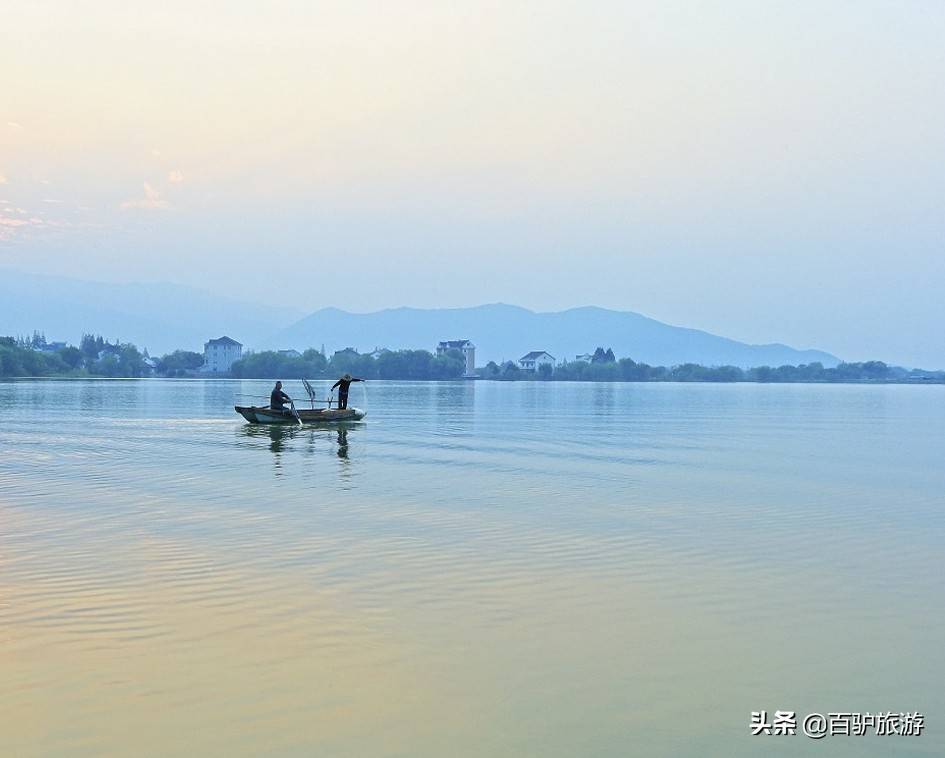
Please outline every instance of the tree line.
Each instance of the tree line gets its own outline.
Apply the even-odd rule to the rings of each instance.
[[[692,362],[670,367],[654,366],[628,358],[617,359],[612,349],[597,348],[589,361],[571,361],[553,368],[542,364],[537,372],[525,371],[511,360],[500,365],[491,361],[478,371],[481,379],[496,380],[663,382],[811,382],[844,383],[945,382],[945,371],[910,370],[877,361],[842,363],[828,369],[818,362],[800,365],[764,366],[745,369],[734,366],[707,367]],[[35,331],[32,337],[0,337],[0,377],[61,376],[143,377],[148,376],[180,377],[193,376],[205,362],[201,353],[179,350],[154,359],[131,343],[105,340],[101,335],[84,334],[78,347],[46,341],[45,336]],[[313,348],[298,354],[273,351],[249,352],[232,365],[231,376],[236,378],[269,379],[334,378],[347,373],[366,379],[446,380],[462,378],[465,370],[464,358],[458,349],[439,356],[425,350],[383,351],[376,356],[347,349],[336,352],[329,358]]]
[[[408,350],[384,351],[376,357],[349,349],[335,352],[330,359],[314,349],[309,349],[297,357],[273,351],[249,353],[231,367],[231,376],[242,378],[276,378],[289,379],[335,377],[348,373],[363,379],[399,379],[432,380],[459,379],[465,370],[465,362],[460,351],[451,351],[442,355],[435,355],[425,350]]]
[[[203,354],[179,350],[158,359],[152,359],[146,350],[140,351],[135,344],[118,340],[111,342],[101,335],[83,334],[78,347],[61,343],[49,343],[42,333],[34,332],[32,337],[0,337],[0,377],[37,376],[83,376],[121,378],[140,378],[154,375],[169,376],[182,376],[191,374],[203,364]]]
[[[191,351],[177,350],[154,359],[131,343],[111,342],[99,335],[84,334],[78,347],[58,343],[47,343],[45,336],[37,332],[31,337],[0,337],[0,377],[55,376],[129,377],[136,378],[149,376],[180,377],[194,376],[204,363],[203,354]],[[459,350],[436,356],[425,350],[384,351],[377,358],[349,349],[336,352],[330,359],[317,350],[309,349],[299,356],[273,351],[249,352],[233,364],[230,375],[237,378],[291,379],[336,377],[348,373],[361,378],[434,380],[455,379],[461,377],[466,366]]]
[[[32,338],[15,337],[0,337],[0,377],[69,375],[76,376],[135,377],[148,376],[152,368],[146,363],[147,353],[142,354],[132,343],[109,342],[100,335],[84,334],[78,347],[61,343],[47,343],[44,335],[34,331]]]
[[[801,382],[848,383],[945,382],[945,371],[910,370],[877,361],[842,363],[835,367],[826,368],[819,362],[797,365],[763,366],[746,369],[730,365],[711,367],[693,363],[686,363],[674,366],[653,366],[627,358],[616,359],[611,349],[604,351],[599,347],[591,360],[568,362],[553,368],[549,365],[540,365],[537,372],[524,371],[511,361],[501,365],[489,362],[482,373],[482,378],[504,381],[515,380],[641,382],[712,382],[719,383],[742,382],[774,383]]]

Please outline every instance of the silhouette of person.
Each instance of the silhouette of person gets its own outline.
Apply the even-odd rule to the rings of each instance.
[[[282,391],[282,385],[281,381],[277,381],[270,397],[270,408],[273,410],[285,411],[285,403],[291,402],[291,398],[286,393]]]
[[[338,409],[347,409],[348,396],[351,383],[356,382],[362,382],[366,380],[359,378],[353,378],[350,373],[345,373],[331,388],[332,392],[336,388],[338,388]]]

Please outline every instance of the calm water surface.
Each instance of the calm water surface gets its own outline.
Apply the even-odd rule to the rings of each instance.
[[[945,388],[899,386],[421,383],[377,382],[352,390],[352,404],[367,407],[368,419],[345,428],[253,428],[233,413],[232,405],[269,392],[267,381],[18,381],[0,386],[0,755],[596,756],[945,755]],[[750,710],[814,711],[920,710],[929,724],[920,738],[748,737]]]

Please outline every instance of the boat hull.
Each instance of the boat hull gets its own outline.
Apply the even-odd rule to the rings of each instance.
[[[249,407],[235,406],[235,411],[250,423],[259,424],[298,424],[300,419],[303,424],[330,423],[334,422],[355,421],[362,419],[366,414],[363,410],[353,407],[345,409],[298,409],[298,418],[290,411],[273,410],[267,407]]]

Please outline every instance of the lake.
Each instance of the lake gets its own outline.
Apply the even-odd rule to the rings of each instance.
[[[352,387],[351,404],[368,410],[365,421],[342,428],[254,427],[232,410],[270,392],[270,382],[213,380],[39,381],[0,382],[0,754],[31,756],[184,755],[409,756],[613,756],[944,755],[945,751],[945,386],[372,382]],[[749,736],[750,713],[920,711],[927,719],[922,736]],[[299,382],[286,382],[288,393],[304,398]]]

